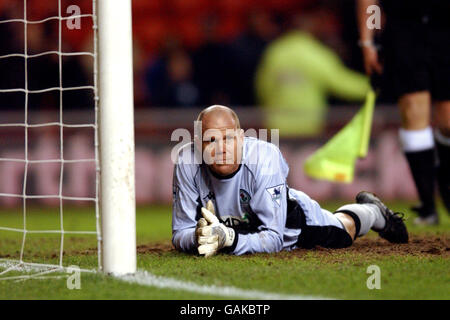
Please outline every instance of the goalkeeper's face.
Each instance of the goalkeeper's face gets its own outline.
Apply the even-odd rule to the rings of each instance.
[[[231,174],[238,170],[242,157],[242,150],[244,135],[242,129],[238,128],[234,119],[229,113],[221,112],[210,113],[212,114],[206,114],[202,120],[202,150],[203,160],[209,167],[212,171],[221,176],[226,176]]]

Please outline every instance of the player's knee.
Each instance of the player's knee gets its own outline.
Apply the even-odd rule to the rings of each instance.
[[[402,125],[403,128],[411,130],[418,130],[426,128],[429,124],[430,120],[430,101],[428,97],[421,93],[413,93],[411,94],[406,94],[400,98],[399,103],[401,113]]]
[[[355,239],[356,231],[356,226],[355,221],[352,217],[345,213],[340,212],[336,212],[335,215],[340,221],[344,227],[347,233],[350,235],[351,239]]]

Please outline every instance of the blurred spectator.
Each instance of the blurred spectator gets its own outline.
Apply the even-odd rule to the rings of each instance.
[[[293,9],[315,6],[315,15],[302,15],[301,24],[323,43],[331,47],[341,57],[350,53],[348,42],[357,41],[349,37],[342,41],[341,29],[351,21],[335,14],[350,11],[339,8],[353,1],[327,0],[240,1],[236,0],[160,1],[133,1],[133,32],[135,48],[142,48],[142,58],[140,49],[134,51],[135,105],[177,106],[182,107],[216,104],[254,105],[258,102],[253,88],[256,69],[267,44],[279,35],[279,25],[273,20],[285,21]],[[28,89],[35,90],[59,86],[59,59],[56,54],[28,59]],[[92,56],[71,57],[63,56],[62,61],[63,88],[93,84]],[[58,21],[50,20],[40,24],[28,24],[28,53],[38,53],[58,49]],[[25,88],[25,63],[22,57],[0,59],[0,88]],[[0,23],[0,50],[3,54],[24,53],[24,23]],[[92,29],[89,24],[89,18],[85,18],[81,29],[77,31],[62,29],[63,51],[92,51]],[[63,106],[68,109],[92,107],[92,90],[63,91]],[[29,109],[59,108],[59,90],[29,96]],[[27,5],[29,19],[36,20],[56,15],[56,4],[41,4],[29,1]],[[0,93],[0,108],[23,108],[25,101],[25,93]],[[2,19],[23,17],[23,1],[6,0],[0,12]],[[157,57],[156,47],[165,42],[170,34],[182,40],[186,48],[179,47],[179,51],[167,50]],[[79,0],[83,13],[89,13],[91,1]],[[90,48],[80,48],[84,42],[89,43]],[[154,62],[147,67],[149,56]],[[63,13],[66,6],[63,1]],[[350,56],[352,62],[357,60]]]
[[[60,65],[59,56],[53,53],[27,58],[26,64],[24,57],[11,57],[0,59],[0,68],[1,72],[0,83],[0,89],[25,89],[25,79],[27,79],[27,90],[40,90],[60,87]],[[57,22],[48,22],[29,25],[27,29],[27,55],[35,55],[58,50],[58,33]],[[0,25],[0,55],[14,54],[24,54],[24,23],[6,23]],[[81,66],[79,56],[62,56],[61,61],[61,79],[63,88],[92,85],[93,81],[88,79]],[[39,93],[29,93],[27,106],[30,110],[35,109],[42,110],[60,108],[60,93],[58,89],[45,92]],[[89,89],[64,91],[62,102],[65,110],[93,107],[93,92]],[[0,98],[0,104],[3,109],[15,110],[25,107],[25,92],[13,92],[11,93],[1,93]],[[10,15],[7,10],[1,18],[2,20],[17,16],[17,12]],[[70,46],[66,44],[64,52],[70,51]],[[25,64],[27,68],[27,73],[25,77]]]
[[[24,58],[14,57],[0,59],[0,89],[24,88]],[[0,56],[16,53],[23,53],[23,41],[19,42],[20,36],[19,38],[15,36],[21,31],[23,34],[23,25],[18,23],[4,23],[0,25]],[[23,107],[25,99],[25,94],[21,92],[4,93],[3,91],[0,95],[0,109],[9,109],[13,110],[20,107]],[[7,3],[0,15],[0,20],[7,20],[17,16],[21,13],[19,8],[8,3]]]
[[[133,82],[134,98],[134,102],[136,107],[141,107],[145,105],[149,99],[147,96],[147,91],[145,77],[146,68],[147,62],[147,58],[143,51],[142,46],[140,42],[135,40],[133,43]]]
[[[73,87],[93,85],[93,81],[88,79],[81,64],[79,56],[62,56],[61,61],[61,68],[58,54],[53,53],[37,57],[28,59],[28,88],[31,90],[39,90],[51,88],[60,87],[60,71],[61,73],[62,88],[73,88]],[[34,28],[28,31],[33,30],[28,40],[28,54],[36,54],[46,52],[53,50],[57,50],[58,36],[58,29],[56,25],[48,24],[36,24]],[[93,93],[92,89],[64,90],[62,96],[62,105],[64,110],[85,109],[93,106]],[[60,105],[60,95],[59,90],[54,90],[49,92],[29,94],[28,105],[29,109],[59,109]],[[66,44],[64,52],[71,52],[72,50],[70,46]],[[55,44],[53,48],[50,44]]]
[[[232,76],[233,80],[230,84],[232,87],[232,103],[240,105],[256,105],[256,99],[254,93],[254,78],[258,63],[263,52],[267,44],[277,36],[278,32],[278,28],[271,15],[268,12],[261,10],[251,12],[248,16],[247,29],[236,39],[231,44],[230,52],[231,58],[231,70],[234,72]]]
[[[369,89],[369,82],[366,77],[345,67],[338,56],[330,49],[317,40],[315,35],[322,30],[321,15],[316,15],[314,11],[294,16],[291,22],[292,29],[268,46],[259,67],[256,82],[257,95],[261,104],[266,110],[267,127],[280,129],[280,136],[313,135],[320,133],[324,126],[327,107],[327,98],[329,94],[348,100],[362,100]]]
[[[187,107],[199,105],[199,91],[193,80],[193,67],[191,58],[188,53],[177,44],[169,44],[165,54],[156,60],[150,67],[146,75],[146,81],[149,92],[151,104],[155,106],[174,107]]]
[[[218,34],[218,28],[219,19],[214,15],[207,15],[202,22],[202,29],[204,41],[202,45],[198,48],[194,54],[194,59],[195,79],[199,89],[200,95],[200,105],[222,104],[226,105],[230,103],[230,94],[229,90],[230,84],[234,79],[231,79],[229,49],[226,43],[220,41]]]

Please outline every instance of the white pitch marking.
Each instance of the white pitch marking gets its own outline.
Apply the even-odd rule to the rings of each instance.
[[[248,290],[230,286],[202,285],[188,281],[184,281],[162,276],[157,276],[145,270],[139,270],[134,274],[119,276],[112,276],[116,279],[129,283],[166,289],[187,291],[200,294],[245,299],[268,300],[328,300],[333,298],[319,296],[303,295],[298,295],[275,293],[256,290]],[[48,270],[50,265],[17,264],[5,263],[0,260],[0,268],[6,269],[3,273],[10,271],[23,271],[28,272]],[[33,279],[33,275],[10,277],[15,280],[20,278],[27,279]],[[81,269],[80,271],[86,273],[93,273],[102,274],[93,270],[89,270]],[[61,267],[51,271],[58,272],[64,272],[66,268]],[[9,280],[7,277],[2,280]]]
[[[167,289],[180,290],[202,294],[238,298],[247,299],[270,300],[324,300],[329,298],[319,296],[301,295],[295,295],[275,293],[253,290],[248,290],[230,286],[202,285],[192,282],[179,280],[171,278],[154,275],[146,271],[138,270],[136,274],[132,275],[119,276],[116,278],[130,283]]]

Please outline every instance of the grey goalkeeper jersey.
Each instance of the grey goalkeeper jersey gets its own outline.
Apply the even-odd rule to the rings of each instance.
[[[242,161],[238,171],[228,177],[221,177],[214,174],[205,164],[194,164],[194,151],[192,143],[185,146],[179,151],[177,164],[175,164],[173,180],[173,201],[172,224],[173,236],[172,241],[176,249],[193,253],[197,247],[195,235],[195,229],[197,222],[201,217],[201,209],[209,200],[213,201],[216,214],[224,224],[235,229],[236,237],[232,247],[228,248],[228,252],[238,255],[246,253],[267,252],[275,252],[294,246],[300,233],[300,229],[296,228],[291,229],[286,226],[287,210],[287,189],[286,178],[288,174],[289,168],[280,151],[275,145],[253,138],[245,137],[244,141]]]

